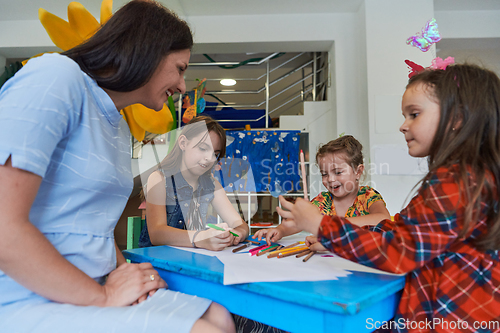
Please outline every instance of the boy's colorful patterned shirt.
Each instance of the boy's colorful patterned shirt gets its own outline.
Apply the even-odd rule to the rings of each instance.
[[[371,205],[375,202],[380,201],[384,202],[382,196],[374,189],[369,186],[361,186],[358,191],[357,196],[353,204],[346,212],[345,217],[352,217],[361,216],[369,214],[369,209]],[[330,216],[337,215],[333,200],[334,198],[332,193],[327,191],[321,193],[312,200],[311,202],[319,208],[321,214]]]
[[[335,216],[324,216],[319,229],[318,238],[325,247],[341,256],[368,266],[396,273],[408,273],[404,289],[392,327],[392,332],[500,332],[500,263],[498,250],[480,251],[472,244],[472,240],[484,235],[488,232],[486,213],[489,207],[486,202],[499,200],[494,182],[490,182],[492,195],[485,189],[481,194],[485,199],[478,210],[473,210],[477,217],[464,237],[458,236],[464,227],[464,214],[466,199],[459,194],[458,167],[449,168],[440,168],[429,180],[424,183],[407,207],[394,217],[395,222],[384,220],[374,227],[362,228],[349,223],[346,219]],[[430,326],[422,324],[430,321],[443,323]],[[412,330],[411,325],[418,328]],[[454,325],[455,329],[450,329]]]

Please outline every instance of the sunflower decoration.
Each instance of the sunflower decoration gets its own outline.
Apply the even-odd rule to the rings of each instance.
[[[77,2],[71,2],[68,6],[68,22],[42,8],[39,9],[39,18],[50,38],[56,46],[60,48],[64,51],[68,50],[82,43],[92,36],[112,15],[112,0],[103,0],[101,4],[100,17],[100,22],[81,4]],[[135,104],[122,109],[120,112],[128,124],[131,132],[135,139],[139,141],[144,140],[146,132],[157,134],[163,134],[175,128],[177,123],[175,107],[172,97],[168,97],[168,105],[166,103],[161,111],[157,111],[147,108],[140,104]]]

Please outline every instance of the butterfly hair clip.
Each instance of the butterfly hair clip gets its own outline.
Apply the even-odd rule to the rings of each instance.
[[[405,60],[405,62],[408,66],[411,71],[410,72],[408,75],[409,79],[410,78],[417,74],[423,70],[424,70],[424,67],[413,62],[409,60]]]
[[[421,34],[417,33],[416,35],[412,36],[407,39],[406,44],[414,46],[418,48],[424,52],[428,51],[433,44],[438,42],[442,39],[438,31],[438,26],[435,19],[433,18],[428,21],[423,29],[421,30]]]
[[[444,61],[441,57],[436,57],[436,58],[432,60],[431,66],[427,67],[428,68],[436,70],[438,69],[441,70],[446,70],[447,66],[453,64],[454,62],[454,57],[447,57]],[[409,60],[405,60],[405,62],[408,66],[411,71],[408,75],[409,79],[410,78],[417,74],[425,69],[427,69],[422,66],[417,64],[416,63]]]

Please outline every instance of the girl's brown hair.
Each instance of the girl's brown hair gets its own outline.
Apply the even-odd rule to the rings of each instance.
[[[225,131],[219,123],[209,116],[201,115],[194,118],[185,125],[184,126],[179,136],[184,135],[189,141],[198,135],[205,132],[205,135],[200,140],[198,144],[205,140],[206,136],[211,132],[216,133],[220,139],[220,152],[217,158],[217,162],[226,155],[226,135]],[[183,151],[180,148],[177,140],[173,148],[155,169],[150,169],[142,178],[147,178],[152,172],[157,171],[163,176],[169,176],[178,171],[181,164]],[[145,200],[145,185],[139,193],[140,200]],[[204,173],[209,174],[212,170],[211,168]]]
[[[474,240],[476,246],[482,250],[491,249],[500,249],[500,215],[498,211],[498,200],[500,192],[500,80],[495,73],[475,65],[463,64],[449,66],[444,70],[426,70],[412,77],[406,87],[421,83],[431,97],[436,99],[440,106],[440,119],[436,134],[431,145],[428,159],[429,163],[429,173],[424,177],[423,182],[428,181],[438,168],[458,165],[459,171],[458,182],[463,185],[460,190],[460,197],[464,197],[467,202],[465,206],[464,227],[458,237],[462,237],[470,231],[481,209],[487,209],[487,217],[488,233],[482,237]]]
[[[180,134],[185,136],[189,140],[190,140],[200,134],[205,132],[205,134],[200,141],[201,142],[212,132],[216,133],[220,139],[220,152],[217,158],[217,162],[226,155],[226,135],[225,131],[219,123],[211,117],[203,115],[201,115],[194,118],[184,126]],[[177,141],[172,150],[160,164],[160,166],[166,174],[177,171],[181,163],[183,151],[180,148]],[[205,173],[211,173],[210,169]]]
[[[316,162],[318,163],[320,158],[321,158],[328,154],[342,154],[346,157],[346,161],[351,167],[355,172],[359,165],[363,164],[363,160],[362,145],[357,139],[350,135],[344,135],[323,145],[318,149],[316,156]]]

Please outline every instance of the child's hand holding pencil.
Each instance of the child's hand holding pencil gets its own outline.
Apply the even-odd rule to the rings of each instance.
[[[206,249],[214,251],[220,251],[229,246],[233,245],[234,237],[229,231],[212,228],[207,229],[198,231],[194,240],[195,246],[197,247]]]
[[[307,236],[305,240],[306,244],[311,250],[319,252],[322,251],[328,251],[318,240],[316,236]]]
[[[316,236],[323,217],[316,206],[305,200],[298,197],[294,204],[286,200],[283,196],[279,196],[279,200],[283,208],[279,207],[276,208],[278,214],[285,220],[281,222],[287,227],[296,228],[309,232]]]

